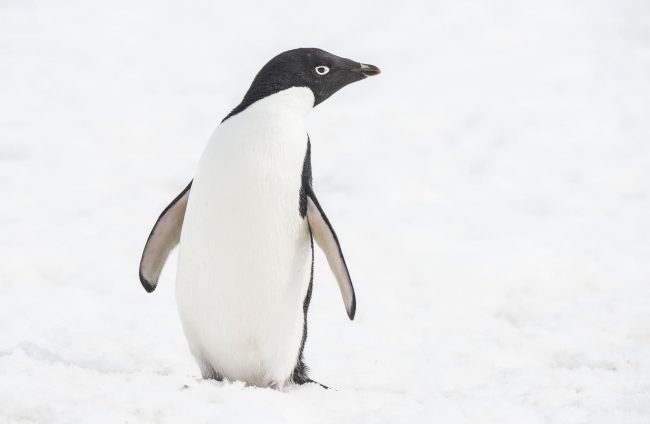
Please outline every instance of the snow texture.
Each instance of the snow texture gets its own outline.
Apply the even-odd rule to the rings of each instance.
[[[309,2],[117,1],[113,2],[1,0],[0,8],[0,423],[199,423],[203,422],[326,423],[649,423],[650,417],[650,6],[646,0],[454,1],[343,1]],[[239,102],[257,70],[275,53],[299,46],[316,47],[381,67],[383,75],[349,86],[315,109],[309,120],[316,191],[340,237],[358,296],[356,321],[348,321],[333,277],[319,252],[306,355],[313,378],[335,389],[308,385],[281,392],[202,380],[182,334],[174,299],[175,253],[164,271],[157,291],[147,295],[138,282],[137,269],[144,242],[159,212],[187,185],[213,127]]]

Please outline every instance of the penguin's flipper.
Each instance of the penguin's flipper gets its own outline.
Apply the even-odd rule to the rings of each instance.
[[[307,186],[307,216],[310,228],[313,236],[319,246],[324,252],[330,267],[338,283],[343,299],[346,310],[350,320],[354,319],[356,308],[356,301],[354,289],[348,269],[336,234],[333,228],[318,201],[311,186]]]
[[[146,243],[142,256],[139,269],[139,275],[140,281],[146,291],[151,292],[155,289],[163,267],[171,250],[178,245],[192,182],[190,182],[186,188],[166,207],[159,217],[150,234]]]

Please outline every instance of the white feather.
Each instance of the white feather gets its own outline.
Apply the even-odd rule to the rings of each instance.
[[[205,374],[212,368],[226,378],[264,387],[273,381],[283,383],[289,378],[296,363],[302,336],[303,320],[302,304],[309,284],[311,257],[308,222],[299,215],[299,194],[302,168],[307,146],[306,116],[313,106],[314,98],[310,89],[294,87],[259,100],[240,113],[228,119],[215,130],[201,159],[191,192],[181,237],[176,293],[179,312],[191,351]]]

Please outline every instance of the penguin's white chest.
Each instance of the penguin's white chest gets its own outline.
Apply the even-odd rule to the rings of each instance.
[[[272,381],[282,382],[288,379],[296,363],[303,332],[303,304],[311,273],[311,250],[308,223],[299,214],[301,176],[307,145],[307,136],[304,121],[306,113],[313,107],[313,94],[307,88],[291,88],[260,100],[226,121],[215,130],[202,157],[192,186],[181,237],[176,293],[179,312],[190,348],[201,367],[210,366],[219,374],[229,379],[246,381],[256,385],[267,385]]]

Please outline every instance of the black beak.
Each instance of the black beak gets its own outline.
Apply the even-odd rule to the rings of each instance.
[[[365,76],[367,76],[365,77],[377,75],[381,72],[379,68],[373,65],[365,64],[358,64],[361,66],[356,70]]]

